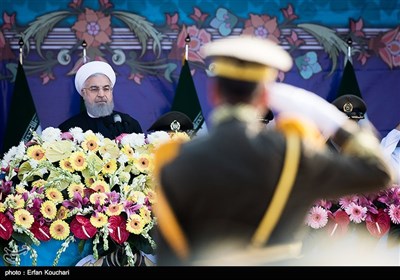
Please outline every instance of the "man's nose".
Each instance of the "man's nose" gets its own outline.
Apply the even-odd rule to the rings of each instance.
[[[99,90],[97,94],[97,96],[104,96],[106,92],[103,88],[99,88]]]

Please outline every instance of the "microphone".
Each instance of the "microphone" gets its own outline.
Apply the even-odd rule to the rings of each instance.
[[[122,119],[120,115],[118,114],[114,114],[113,117],[114,124],[117,132],[115,136],[116,137],[120,135],[124,132],[124,129],[122,125]]]
[[[120,115],[119,114],[115,114],[113,117],[114,122],[115,124],[123,122],[122,121],[122,119]]]

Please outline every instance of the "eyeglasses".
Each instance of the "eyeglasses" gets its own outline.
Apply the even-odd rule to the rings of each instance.
[[[92,86],[88,88],[82,88],[88,90],[90,93],[95,94],[99,94],[100,90],[101,90],[105,93],[107,94],[108,93],[112,91],[114,89],[109,85],[107,85],[102,87],[96,86]]]

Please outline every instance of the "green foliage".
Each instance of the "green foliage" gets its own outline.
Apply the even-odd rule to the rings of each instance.
[[[134,32],[142,46],[142,51],[141,55],[144,55],[148,39],[151,38],[153,41],[153,50],[159,57],[161,53],[161,44],[162,34],[154,28],[152,23],[148,22],[145,18],[138,15],[126,12],[120,11],[112,11],[112,15],[116,17],[122,21],[128,26],[130,30]]]
[[[332,61],[332,68],[329,74],[330,75],[333,73],[337,66],[337,62],[338,58],[340,52],[347,54],[347,43],[340,38],[335,32],[335,31],[331,29],[324,26],[313,24],[299,24],[298,27],[309,33],[314,36],[317,41],[322,45],[326,53],[328,54]]]
[[[37,52],[42,58],[43,56],[41,52],[41,47],[40,47],[48,33],[51,31],[56,24],[68,16],[70,16],[70,11],[56,11],[58,12],[49,13],[39,17],[34,21],[30,23],[28,28],[24,31],[23,36],[24,41],[25,45],[28,51],[30,49],[29,44],[29,39],[34,36],[35,39]]]

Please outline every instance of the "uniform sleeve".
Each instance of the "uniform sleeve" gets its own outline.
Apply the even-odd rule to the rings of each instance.
[[[341,195],[345,192],[350,193],[365,193],[377,191],[389,186],[393,181],[394,175],[391,167],[380,146],[379,140],[372,131],[360,127],[352,121],[350,121],[338,130],[333,137],[334,142],[338,145],[340,152],[337,154],[331,152],[322,154],[320,159],[316,159],[312,164],[316,164],[318,170],[316,174],[320,177],[321,182],[324,182],[326,189],[323,191],[325,195],[331,196]]]

